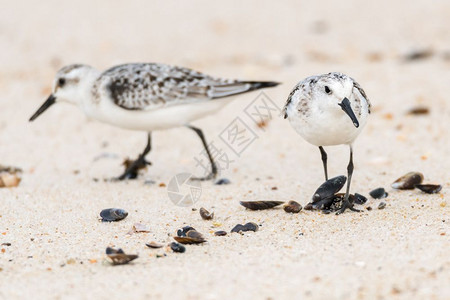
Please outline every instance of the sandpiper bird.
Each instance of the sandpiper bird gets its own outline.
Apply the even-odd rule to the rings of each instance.
[[[350,146],[350,157],[347,169],[348,177],[346,192],[343,202],[338,214],[344,212],[346,208],[357,211],[349,200],[351,179],[353,172],[353,150],[352,145],[366,123],[370,110],[371,105],[364,91],[358,83],[350,77],[341,73],[334,72],[326,74],[309,77],[298,83],[291,92],[283,109],[285,119],[288,118],[293,128],[308,142],[319,147],[321,154],[326,181],[328,180],[327,163],[327,155],[323,147],[345,144]]]
[[[148,132],[147,144],[142,154],[134,161],[128,164],[123,174],[118,177],[119,180],[132,179],[137,177],[139,169],[149,164],[144,158],[151,151],[151,131],[183,126],[190,128],[200,137],[211,164],[211,173],[205,177],[192,179],[203,180],[215,179],[217,172],[217,168],[212,157],[201,129],[191,126],[190,122],[215,113],[236,97],[232,96],[264,88],[277,86],[277,82],[253,81],[245,81],[217,78],[186,68],[155,63],[134,63],[116,66],[102,72],[88,65],[76,64],[66,66],[58,71],[53,83],[52,93],[30,119],[31,122],[56,102],[66,102],[77,105],[88,117],[122,128]]]

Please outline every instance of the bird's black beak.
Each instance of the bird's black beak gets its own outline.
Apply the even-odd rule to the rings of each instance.
[[[360,127],[359,126],[359,122],[354,113],[351,107],[350,102],[347,98],[344,98],[341,103],[338,104],[347,115],[349,116],[353,123],[356,128]]]
[[[30,122],[34,120],[41,114],[46,110],[52,105],[56,102],[56,98],[52,93],[47,99],[41,106],[32,116],[29,120]]]

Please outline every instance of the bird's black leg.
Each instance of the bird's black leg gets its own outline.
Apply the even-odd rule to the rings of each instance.
[[[325,177],[326,182],[328,180],[327,163],[327,154],[321,145],[320,147],[319,145],[319,149],[321,153],[322,163],[323,161],[323,165]]]
[[[147,144],[143,152],[139,156],[136,160],[126,163],[125,164],[126,168],[123,174],[118,177],[117,180],[136,179],[138,176],[138,171],[143,168],[144,168],[148,165],[151,165],[151,163],[145,160],[145,156],[151,151],[151,131],[150,133],[149,131],[148,136]]]
[[[209,150],[205,138],[201,129],[191,126],[186,126],[188,127],[197,133],[197,134],[200,138],[205,149],[208,157],[211,164],[211,173],[204,177],[193,177],[190,179],[194,180],[198,180],[202,181],[214,179],[217,175],[217,167]]]
[[[350,193],[350,186],[354,167],[353,162],[353,152],[352,145],[350,145],[350,158],[349,163],[347,167],[348,175],[346,192],[342,203],[342,207],[338,210],[336,214],[338,215],[343,213],[347,208],[351,210],[351,211],[360,212],[360,210],[356,209],[353,207],[353,203],[351,203],[349,199]]]

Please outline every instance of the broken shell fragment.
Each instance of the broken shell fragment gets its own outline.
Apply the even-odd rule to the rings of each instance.
[[[255,232],[258,231],[259,228],[257,224],[252,222],[249,222],[244,225],[240,224],[238,224],[231,230],[232,234],[233,232],[237,233],[242,232],[251,231]]]
[[[120,265],[127,264],[138,257],[138,255],[131,255],[125,254],[123,250],[121,249],[116,249],[118,250],[108,247],[106,249],[106,253],[108,257],[113,265]]]
[[[440,192],[442,188],[442,185],[428,184],[419,184],[415,187],[422,191],[426,193],[427,193],[431,194]]]
[[[407,114],[412,115],[424,115],[429,114],[430,111],[428,107],[422,106],[416,106],[418,107],[414,107],[408,110]]]
[[[14,172],[13,174],[9,173],[2,173],[4,174],[0,174],[0,188],[5,187],[14,187],[18,186],[21,180],[21,178],[17,175]]]
[[[313,206],[311,202],[309,203],[306,205],[305,204],[304,210],[313,210]]]
[[[240,204],[245,207],[251,210],[263,210],[272,208],[280,205],[284,203],[283,201],[240,201]]]
[[[199,212],[201,217],[202,217],[203,220],[212,220],[214,216],[214,212],[212,213],[208,213],[210,212],[206,210],[206,209],[202,207]]]
[[[228,179],[226,178],[222,178],[218,180],[213,184],[218,185],[227,185],[231,183],[232,182]]]
[[[376,189],[375,189],[370,192],[369,194],[372,198],[376,199],[380,199],[385,198],[389,195],[388,194],[385,190],[385,189],[381,187]]]
[[[171,250],[178,253],[184,253],[186,250],[186,248],[182,245],[178,243],[174,242],[173,241],[170,245]]]
[[[130,234],[142,232],[146,233],[150,232],[146,225],[139,223],[135,223],[128,233],[126,234]]]
[[[285,212],[290,213],[298,213],[302,210],[302,206],[297,202],[292,200],[288,202],[284,207]]]
[[[418,172],[410,172],[406,174],[399,178],[391,184],[392,188],[403,190],[410,189],[414,189],[415,186],[422,183],[424,177],[422,173]]]
[[[315,192],[312,198],[313,203],[326,199],[331,197],[336,193],[343,187],[347,180],[346,176],[342,175],[330,179],[326,181],[321,185],[319,187]]]
[[[182,244],[199,244],[203,243],[207,241],[203,236],[202,234],[194,230],[189,230],[186,234],[186,236],[177,236],[173,238],[178,242]]]
[[[226,236],[227,234],[227,232],[222,230],[220,231],[218,231],[214,232],[214,235],[217,236]]]
[[[386,207],[386,203],[384,202],[380,202],[378,206],[378,210],[379,208],[380,210],[385,208]]]
[[[149,243],[144,244],[147,246],[147,247],[155,249],[162,248],[163,246],[163,245],[153,241]]]
[[[101,211],[100,214],[102,221],[110,222],[115,221],[119,221],[127,217],[128,213],[128,212],[123,209],[113,208],[109,208]]]

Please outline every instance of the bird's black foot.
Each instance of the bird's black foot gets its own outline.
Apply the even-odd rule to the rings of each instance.
[[[138,177],[140,169],[144,169],[148,166],[146,165],[151,165],[151,162],[147,161],[144,156],[139,156],[139,158],[133,161],[133,160],[126,159],[123,164],[125,166],[125,170],[123,174],[116,178],[114,179],[120,181],[122,180],[135,179]]]
[[[345,210],[348,209],[354,212],[360,212],[362,211],[355,208],[354,209],[354,204],[349,201],[349,200],[345,198],[342,202],[342,206],[341,207],[336,213],[336,215],[340,215],[340,214],[344,213]]]

